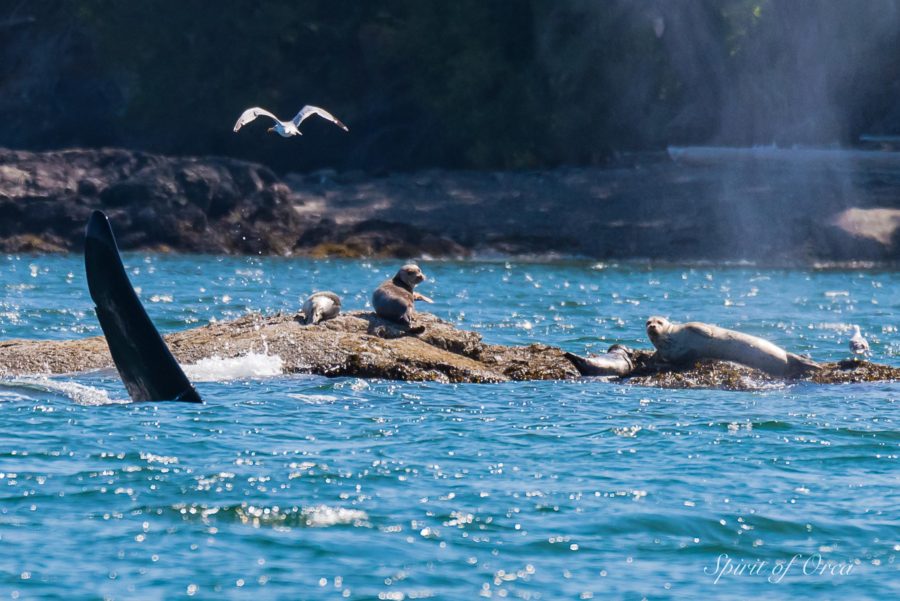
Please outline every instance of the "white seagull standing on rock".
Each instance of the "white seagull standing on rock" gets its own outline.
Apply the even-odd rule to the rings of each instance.
[[[249,108],[243,112],[235,124],[233,131],[236,132],[244,125],[251,122],[261,115],[269,117],[275,121],[275,125],[266,131],[270,132],[274,131],[283,137],[289,137],[303,134],[298,128],[303,121],[312,115],[317,115],[337,125],[345,131],[349,131],[348,127],[330,113],[322,108],[310,105],[305,105],[291,121],[282,121],[270,112],[260,107],[255,107]]]
[[[852,353],[857,355],[862,354],[868,354],[870,350],[867,340],[862,336],[858,325],[853,325],[855,332],[849,342],[849,347]]]

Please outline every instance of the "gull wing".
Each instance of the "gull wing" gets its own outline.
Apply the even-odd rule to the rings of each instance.
[[[345,131],[349,131],[349,128],[343,123],[329,112],[319,107],[307,105],[302,108],[292,120],[295,126],[299,127],[299,126],[305,119],[314,114],[319,116],[337,125]]]
[[[233,131],[236,132],[244,125],[251,122],[260,116],[266,116],[277,122],[280,122],[275,115],[265,109],[258,107],[253,107],[245,110],[234,125]]]

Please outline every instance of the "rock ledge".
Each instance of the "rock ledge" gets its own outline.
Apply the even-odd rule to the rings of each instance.
[[[231,322],[219,322],[167,335],[166,340],[179,362],[187,365],[208,357],[235,358],[253,352],[277,355],[283,360],[283,372],[413,381],[434,381],[452,383],[493,383],[517,380],[568,380],[582,377],[560,348],[545,345],[509,346],[485,344],[478,333],[461,330],[429,313],[417,313],[417,323],[426,326],[425,334],[415,336],[369,312],[355,311],[314,326],[304,326],[295,314],[261,315],[252,313]],[[0,342],[0,378],[28,374],[59,374],[114,367],[103,337],[92,338],[63,341],[9,340]],[[770,387],[784,382],[748,368],[730,363],[703,360],[683,369],[656,362],[651,351],[633,351],[635,370],[630,376],[615,381],[667,388],[716,388],[734,390],[749,390]],[[824,364],[822,370],[804,381],[818,383],[840,383],[900,380],[900,369],[860,360]]]

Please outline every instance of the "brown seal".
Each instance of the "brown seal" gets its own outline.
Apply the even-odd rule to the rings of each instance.
[[[700,359],[712,359],[736,362],[778,377],[796,377],[821,368],[815,362],[788,352],[768,341],[751,335],[699,322],[675,324],[662,317],[655,316],[648,319],[646,326],[647,333],[661,360],[675,364],[687,364]]]
[[[414,303],[417,299],[426,302],[434,302],[429,298],[414,291],[414,287],[426,279],[419,267],[414,264],[407,264],[402,267],[393,278],[382,283],[373,293],[372,304],[376,314],[380,317],[411,327],[412,318],[415,314]]]

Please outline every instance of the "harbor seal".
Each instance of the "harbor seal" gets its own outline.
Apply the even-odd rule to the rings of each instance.
[[[630,356],[631,350],[621,344],[615,344],[609,347],[607,353],[597,356],[583,357],[566,351],[565,357],[573,363],[581,375],[586,376],[627,376],[633,371],[634,366]]]
[[[405,264],[392,279],[384,281],[373,293],[372,304],[376,314],[380,317],[411,327],[411,322],[415,313],[414,304],[416,300],[432,303],[431,299],[414,291],[414,287],[426,279],[419,267],[414,264]]]
[[[675,364],[686,364],[701,359],[714,359],[742,364],[774,376],[792,378],[822,368],[813,361],[786,351],[770,342],[758,337],[700,322],[675,324],[662,317],[653,316],[646,323],[646,331],[661,360]]]
[[[301,309],[303,316],[303,322],[307,325],[314,325],[333,318],[339,314],[341,309],[341,298],[336,294],[329,291],[320,291],[312,294],[304,303]]]

